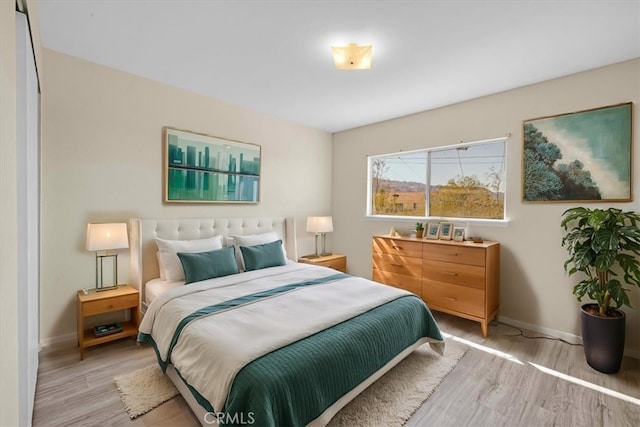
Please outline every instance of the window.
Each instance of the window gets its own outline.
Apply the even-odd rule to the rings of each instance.
[[[433,217],[491,219],[504,219],[504,190],[505,180],[506,138],[492,140],[375,156],[369,157],[369,187],[367,215],[374,216]]]

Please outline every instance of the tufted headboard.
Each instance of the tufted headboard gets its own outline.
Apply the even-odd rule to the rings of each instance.
[[[297,250],[294,219],[281,217],[256,217],[254,218],[207,218],[185,219],[130,219],[130,273],[129,284],[139,290],[141,302],[145,301],[144,285],[147,281],[159,277],[159,270],[156,253],[157,248],[154,238],[159,238],[171,240],[187,240],[207,238],[220,234],[224,236],[253,234],[273,231],[277,232],[285,244],[288,258],[297,261]]]

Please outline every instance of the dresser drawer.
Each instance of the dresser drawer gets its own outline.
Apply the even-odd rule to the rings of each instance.
[[[472,265],[481,266],[485,266],[485,250],[481,248],[466,247],[459,245],[434,245],[425,245],[423,249],[423,258],[425,259]]]
[[[422,280],[421,278],[404,275],[391,272],[373,269],[372,279],[377,282],[398,288],[406,290],[420,296],[422,292]]]
[[[467,286],[480,289],[485,289],[485,268],[479,266],[430,260],[423,260],[423,277],[429,279],[458,285]]]
[[[424,279],[422,293],[422,297],[428,306],[436,310],[441,308],[482,318],[485,316],[485,291],[469,287],[440,282],[428,279]]]
[[[373,237],[372,270],[373,280],[392,286],[408,290],[421,297],[431,308],[465,318],[480,322],[483,336],[487,338],[490,321],[497,317],[499,305],[500,255],[499,242],[489,241],[478,243],[409,238],[405,237],[393,238],[383,235]]]
[[[415,242],[378,237],[374,237],[373,242],[373,252],[397,255],[401,255],[409,257],[413,257],[422,258],[422,250],[423,244],[419,242]]]
[[[89,316],[114,311],[122,310],[137,306],[139,298],[138,294],[132,294],[128,295],[124,295],[110,298],[97,299],[93,301],[87,301],[83,303],[83,316]]]
[[[422,258],[405,257],[397,255],[374,253],[372,259],[374,269],[415,277],[422,277]]]

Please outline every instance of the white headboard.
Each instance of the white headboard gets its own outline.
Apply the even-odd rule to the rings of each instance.
[[[275,217],[256,217],[254,218],[206,218],[184,219],[130,219],[130,273],[129,284],[139,290],[141,302],[145,301],[144,285],[147,281],[159,277],[159,271],[156,253],[157,249],[155,238],[159,238],[171,240],[189,240],[207,238],[220,234],[224,236],[263,233],[271,231],[277,232],[285,244],[288,258],[297,261],[297,248],[295,230],[295,222],[293,218]]]

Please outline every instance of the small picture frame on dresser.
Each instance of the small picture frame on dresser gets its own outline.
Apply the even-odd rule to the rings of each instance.
[[[454,227],[453,232],[453,239],[454,241],[458,241],[460,242],[464,240],[464,233],[465,229],[461,227]]]
[[[453,223],[443,222],[445,223],[440,223],[440,228],[439,239],[442,240],[451,240],[453,232],[454,227]]]
[[[439,238],[440,228],[440,224],[435,223],[431,223],[427,225],[427,231],[425,237],[427,239],[437,239]]]

